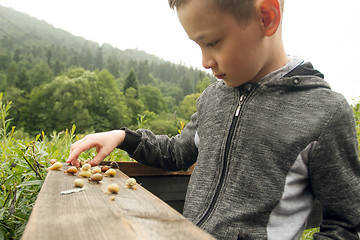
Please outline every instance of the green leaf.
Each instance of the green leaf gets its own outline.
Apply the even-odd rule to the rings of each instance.
[[[37,186],[41,186],[43,184],[44,180],[35,180],[31,181],[28,181],[24,182],[17,187],[20,188],[26,186],[32,186],[36,185]]]

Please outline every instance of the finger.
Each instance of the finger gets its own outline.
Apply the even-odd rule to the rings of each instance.
[[[90,141],[83,141],[82,143],[73,145],[71,147],[70,153],[68,158],[66,162],[68,163],[72,163],[72,165],[74,165],[78,167],[80,165],[78,159],[80,154],[85,151],[97,146],[98,145],[94,142]]]
[[[77,167],[78,169],[80,167],[80,163],[78,159],[75,159],[71,161],[67,160],[66,162],[73,166]]]
[[[108,155],[109,154],[104,154],[103,151],[100,151],[93,159],[88,162],[91,166],[96,166],[100,164]]]

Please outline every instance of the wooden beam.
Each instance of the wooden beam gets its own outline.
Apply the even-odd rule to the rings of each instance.
[[[127,188],[124,184],[129,177],[117,169],[117,173],[114,178],[106,177],[99,183],[95,183],[86,181],[85,185],[86,189],[80,192],[64,195],[60,193],[65,190],[73,189],[73,183],[77,176],[65,174],[61,171],[49,171],[39,194],[21,240],[56,240],[65,239],[69,240],[90,239],[152,239],[156,240],[183,239],[215,239],[193,224],[172,208],[144,188],[138,185],[136,190]],[[118,194],[106,194],[107,186],[112,183],[116,183],[121,187]]]

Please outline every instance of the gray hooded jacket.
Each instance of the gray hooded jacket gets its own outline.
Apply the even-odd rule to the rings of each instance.
[[[189,184],[184,209],[184,215],[200,227],[219,239],[299,239],[304,228],[315,197],[323,204],[323,220],[321,224],[321,232],[315,235],[313,239],[359,239],[360,215],[360,165],[358,157],[358,146],[352,109],[341,95],[331,91],[322,74],[315,70],[309,62],[289,70],[280,77],[265,78],[255,85],[245,85],[235,88],[226,86],[222,81],[218,81],[207,88],[197,101],[197,111],[179,136],[171,137],[155,135],[147,130],[132,131],[127,129],[125,141],[119,147],[129,152],[131,157],[140,162],[170,170],[187,169],[196,162]]]

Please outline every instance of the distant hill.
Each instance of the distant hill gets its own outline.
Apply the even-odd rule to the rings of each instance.
[[[162,134],[177,133],[177,117],[188,117],[178,109],[180,105],[187,109],[192,109],[199,91],[215,80],[205,72],[194,68],[172,63],[145,52],[134,49],[121,50],[108,44],[99,44],[54,27],[46,22],[9,8],[0,6],[0,92],[4,94],[4,100],[12,102],[12,115],[14,125],[32,134],[41,129],[62,131],[60,117],[68,117],[62,126],[70,127],[72,122],[80,122],[79,126],[83,123],[83,130],[97,130],[114,129],[121,127],[111,123],[119,122],[128,123],[136,125],[139,115],[150,113],[149,118],[163,122],[154,124]],[[118,106],[115,110],[104,111],[108,114],[119,111],[124,105],[129,109],[123,117],[110,117],[104,118],[105,114],[98,116],[102,111],[93,111],[95,105],[99,105],[97,109],[108,109],[112,106]],[[91,107],[84,104],[84,100],[80,96],[88,95],[109,97],[108,101],[95,101]],[[72,119],[76,114],[59,114],[60,105],[67,110],[76,108],[79,115],[76,119]],[[70,79],[84,75],[81,81],[66,82],[70,73]],[[87,89],[84,95],[83,91],[89,82],[98,83]],[[55,90],[66,85],[61,94],[55,94]],[[191,101],[182,102],[188,95],[192,95]],[[105,86],[95,80],[100,78],[105,80]],[[102,129],[98,129],[100,122],[104,124]],[[40,97],[45,94],[48,102]],[[100,119],[95,125],[94,119]],[[130,85],[132,89],[127,93]],[[52,98],[57,95],[58,100]],[[106,78],[101,73],[106,74]]]
[[[70,68],[75,67],[80,67],[90,71],[106,69],[117,79],[118,85],[121,89],[122,82],[133,68],[140,85],[151,85],[160,89],[164,97],[172,97],[177,105],[185,96],[196,92],[196,84],[207,75],[213,82],[215,79],[205,72],[201,70],[179,64],[175,64],[164,60],[154,55],[135,49],[120,50],[108,44],[99,45],[98,43],[91,41],[79,36],[75,36],[66,31],[56,28],[42,20],[37,19],[28,15],[0,5],[0,91],[5,91],[10,82],[17,82],[16,86],[21,89],[21,78],[37,75],[29,72],[39,71],[30,68],[35,68],[38,63],[44,72],[47,64],[55,77]],[[41,83],[39,79],[32,80],[27,78],[28,85],[37,86]],[[1,73],[6,74],[8,79],[1,78]],[[37,80],[36,84],[30,83]],[[28,87],[27,92],[31,91]]]
[[[79,36],[75,36],[68,32],[54,27],[43,20],[39,20],[24,13],[19,12],[7,7],[0,6],[0,39],[9,38],[13,39],[13,44],[12,49],[32,46],[33,45],[41,45],[46,48],[50,48],[54,46],[58,48],[65,48],[74,50],[78,50],[88,48],[92,54],[95,54],[97,48],[102,47],[96,42],[91,41]],[[104,58],[111,56],[116,56],[119,61],[127,59],[131,59],[137,61],[141,61],[146,60],[150,62],[163,62],[164,60],[140,50],[132,49],[124,50],[124,51],[107,44],[103,44]]]

